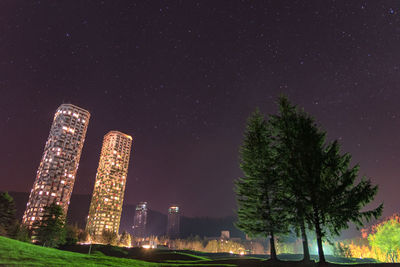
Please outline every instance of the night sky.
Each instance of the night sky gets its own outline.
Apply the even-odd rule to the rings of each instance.
[[[315,117],[328,132],[329,138],[340,140],[343,151],[353,154],[353,163],[361,164],[361,172],[381,187],[375,203],[384,201],[386,215],[399,211],[400,119],[400,1],[347,1],[293,1],[110,1],[24,1],[2,0],[0,8],[0,190],[30,192],[56,108],[63,103],[72,103],[90,111],[91,117],[73,193],[92,194],[103,136],[110,130],[118,130],[133,136],[133,148],[124,201],[131,204],[148,200],[149,208],[165,212],[169,204],[179,204],[185,216],[226,216],[234,213],[235,199],[233,181],[242,175],[238,165],[238,149],[241,144],[247,116],[258,106],[266,115],[277,112],[276,99],[282,93]]]

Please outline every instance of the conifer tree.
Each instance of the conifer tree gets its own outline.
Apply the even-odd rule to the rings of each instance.
[[[250,117],[248,121],[243,144],[240,150],[240,166],[245,176],[236,181],[236,188],[238,207],[237,213],[239,218],[236,226],[250,236],[261,236],[270,238],[270,254],[272,260],[276,260],[275,235],[287,232],[288,227],[285,213],[278,201],[280,193],[283,189],[278,178],[276,171],[276,155],[271,147],[270,131],[267,123],[260,112],[257,109]]]
[[[3,234],[7,236],[10,236],[12,230],[16,224],[16,219],[15,214],[16,210],[14,201],[12,197],[6,192],[1,192],[0,195],[0,234]]]
[[[43,219],[39,222],[38,220],[33,226],[35,234],[36,231],[36,236],[33,237],[38,240],[43,246],[53,247],[57,247],[65,243],[66,234],[64,226],[65,222],[65,219],[62,208],[54,203],[49,206],[44,208],[44,212]]]
[[[351,158],[349,154],[340,155],[340,146],[336,140],[330,144],[326,144],[326,133],[319,128],[311,116],[291,105],[285,97],[281,97],[279,101],[280,109],[280,114],[272,119],[272,123],[276,136],[275,140],[278,154],[281,159],[281,170],[285,170],[283,182],[288,190],[285,200],[285,208],[295,210],[300,223],[300,228],[304,228],[304,223],[307,222],[313,226],[317,237],[319,259],[321,263],[325,262],[325,258],[322,245],[323,239],[326,235],[326,231],[337,235],[343,228],[347,228],[348,222],[353,222],[359,226],[373,217],[377,218],[382,213],[382,205],[370,211],[361,211],[365,205],[372,201],[377,192],[377,186],[372,186],[370,181],[363,178],[357,185],[355,181],[358,176],[358,166],[351,168],[349,166]],[[304,241],[303,236],[303,247],[307,247]]]
[[[271,116],[270,123],[273,130],[273,145],[277,152],[279,160],[278,168],[279,170],[279,176],[286,189],[280,200],[281,205],[286,209],[291,225],[302,238],[304,261],[310,261],[307,233],[307,216],[311,211],[311,205],[307,196],[309,173],[305,167],[313,158],[309,156],[313,147],[311,146],[312,140],[319,140],[321,135],[316,128],[308,128],[303,125],[312,125],[312,120],[304,112],[300,111],[294,106],[290,104],[287,98],[283,96],[279,98],[279,114]]]
[[[312,221],[316,232],[318,248],[320,252],[320,262],[324,262],[325,258],[323,253],[322,240],[325,236],[327,231],[334,235],[339,235],[341,230],[348,228],[348,223],[352,221],[358,228],[362,227],[365,222],[369,222],[373,218],[377,219],[382,214],[383,204],[380,204],[377,208],[370,210],[363,210],[366,205],[372,202],[378,191],[378,186],[372,186],[371,181],[362,176],[360,183],[356,183],[359,171],[359,166],[350,167],[351,155],[346,153],[340,155],[340,146],[336,140],[326,147],[323,154],[323,162],[319,169],[319,176],[317,173],[314,181],[315,186],[311,192],[310,198],[312,202],[313,214]]]

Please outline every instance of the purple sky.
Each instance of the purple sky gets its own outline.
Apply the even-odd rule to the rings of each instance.
[[[281,93],[287,94],[291,100],[316,117],[331,138],[340,139],[343,151],[353,154],[353,163],[361,164],[361,173],[380,185],[377,201],[385,203],[385,216],[399,210],[400,122],[400,1],[256,1],[21,1],[5,0],[0,3],[0,190],[30,191],[56,109],[61,103],[71,103],[89,110],[92,114],[73,193],[88,194],[92,192],[103,136],[110,130],[119,130],[133,136],[133,153],[128,176],[125,201],[132,204],[147,200],[150,208],[165,212],[170,203],[179,204],[186,216],[222,216],[233,214],[235,205],[232,181],[242,175],[238,165],[238,148],[241,143],[246,119],[256,106],[268,114],[276,112],[276,98]]]

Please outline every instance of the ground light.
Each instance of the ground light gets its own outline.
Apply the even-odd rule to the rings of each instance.
[[[156,247],[154,245],[145,244],[147,245],[142,245],[142,249],[143,248],[147,249],[154,248]]]

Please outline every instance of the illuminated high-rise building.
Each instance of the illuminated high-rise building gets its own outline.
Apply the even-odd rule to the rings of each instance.
[[[22,222],[26,226],[31,228],[34,222],[42,220],[44,208],[54,203],[61,206],[65,214],[67,213],[82,150],[89,121],[90,113],[86,110],[71,104],[62,104],[57,110],[51,127],[49,136],[45,145],[44,152],[38,168],[35,181],[32,189],[29,198]]]
[[[180,216],[179,207],[177,206],[170,206],[168,210],[167,232],[167,236],[171,238],[175,238],[179,237],[180,229]]]
[[[140,202],[136,207],[134,219],[133,232],[134,236],[137,237],[145,237],[146,233],[147,215],[147,202]]]
[[[86,229],[92,236],[100,236],[104,230],[112,231],[118,234],[122,209],[125,188],[132,142],[132,137],[118,131],[109,131],[104,138],[98,167],[89,212]]]

